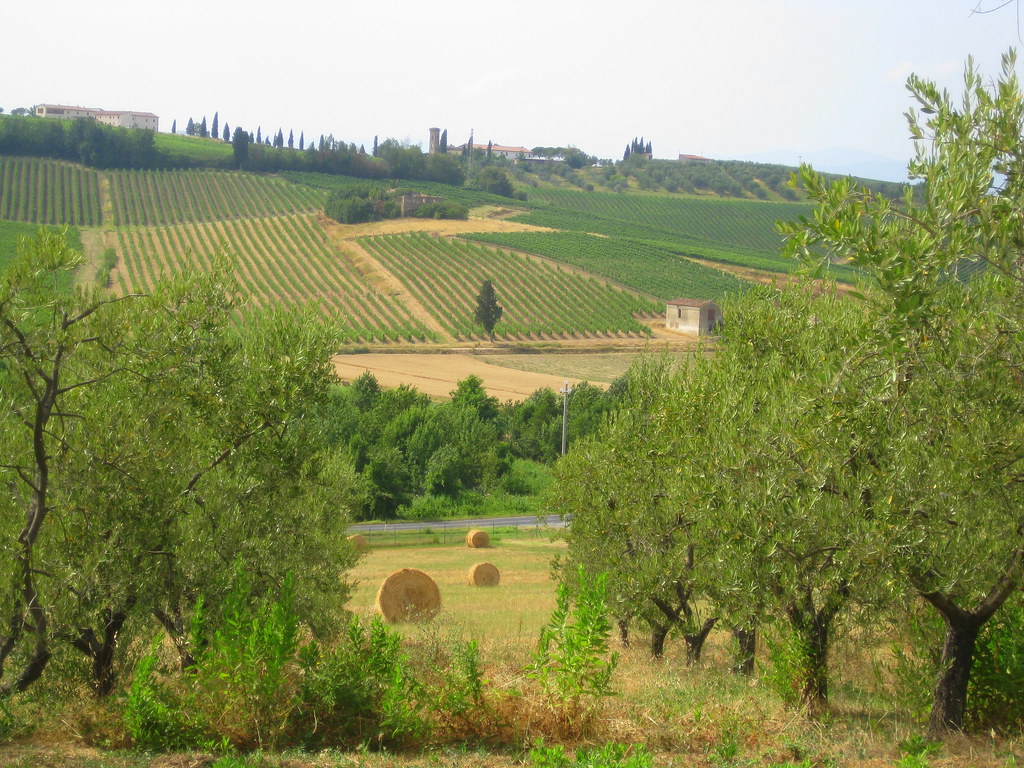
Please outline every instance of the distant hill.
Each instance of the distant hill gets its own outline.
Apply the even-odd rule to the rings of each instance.
[[[720,298],[749,284],[727,271],[736,267],[768,274],[792,272],[796,265],[780,257],[775,221],[808,214],[807,204],[635,190],[585,192],[538,180],[525,202],[458,185],[402,180],[401,185],[460,203],[493,220],[405,223],[399,227],[434,230],[435,234],[397,235],[396,222],[348,227],[328,221],[321,212],[329,190],[370,183],[389,188],[397,182],[293,171],[273,175],[224,170],[96,170],[62,160],[0,156],[0,261],[14,253],[13,235],[3,238],[4,230],[21,234],[40,224],[79,226],[90,263],[113,262],[102,277],[113,291],[147,290],[159,276],[187,268],[207,269],[224,252],[235,258],[238,278],[255,305],[310,306],[337,326],[339,339],[351,343],[417,343],[480,338],[471,318],[475,282],[490,278],[508,307],[496,332],[508,340],[645,334],[637,318],[660,315],[667,297]],[[479,244],[460,244],[452,235],[478,239]],[[837,267],[836,278],[849,279],[849,273]]]

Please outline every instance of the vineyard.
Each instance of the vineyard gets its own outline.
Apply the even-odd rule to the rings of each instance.
[[[280,179],[244,173],[223,171],[170,170],[166,171],[114,171],[109,174],[115,221],[118,225],[149,226],[248,218],[310,212],[322,206],[323,194],[309,187],[290,183]]]
[[[547,199],[551,205],[518,215],[514,220],[531,225],[566,231],[600,234],[622,243],[643,243],[680,256],[687,256],[769,272],[790,273],[800,266],[797,262],[781,257],[782,238],[775,230],[775,221],[792,219],[809,213],[810,206],[799,203],[771,203],[730,200],[713,200],[672,197],[665,195],[638,195],[583,192],[545,188],[534,193],[536,198]],[[843,282],[852,282],[855,276],[849,268],[839,265],[829,267],[830,277]]]
[[[102,213],[100,198],[99,173],[79,165],[53,160],[25,157],[0,156],[0,219],[41,224],[84,226],[98,225],[101,221]]]
[[[468,233],[455,240],[427,234],[375,235],[352,241],[360,232],[326,231],[316,218],[329,190],[371,185],[389,189],[397,182],[294,172],[273,176],[214,169],[96,171],[63,161],[0,156],[0,262],[14,254],[16,236],[2,237],[16,222],[106,228],[88,237],[88,243],[117,244],[108,257],[115,290],[149,290],[160,277],[189,268],[208,269],[225,253],[235,260],[238,279],[254,306],[310,307],[337,324],[341,341],[359,344],[481,339],[483,331],[474,320],[475,298],[484,279],[493,281],[506,311],[495,332],[506,340],[643,336],[650,331],[639,319],[662,314],[662,300],[680,297],[716,299],[743,289],[747,283],[726,272],[697,263],[687,256],[784,273],[797,266],[777,256],[781,240],[774,230],[774,220],[807,213],[805,205],[683,198],[668,195],[591,193],[545,187],[531,188],[529,204],[471,189],[426,182],[400,182],[404,186],[467,205],[519,210],[514,219],[558,231]],[[836,267],[836,277],[849,277],[849,271]],[[363,262],[358,247],[376,263]]]
[[[211,223],[193,223],[149,228],[124,228],[118,232],[119,286],[122,291],[147,290],[161,277],[189,268],[208,270],[222,254],[231,254],[236,259],[236,275],[243,288],[257,306],[311,307],[338,322],[341,341],[366,342],[426,341],[435,335],[421,323],[409,318],[401,301],[373,289],[346,259],[335,250],[310,214],[245,220],[234,219]]]
[[[506,340],[574,336],[646,335],[648,329],[633,316],[661,314],[663,306],[587,276],[553,266],[525,255],[415,232],[411,234],[360,238],[359,244],[403,282],[410,293],[447,332],[458,339],[483,338],[482,330],[474,319],[476,296],[484,280],[491,279],[505,312],[494,333]]]
[[[556,232],[467,233],[467,238],[541,255],[601,275],[629,288],[668,300],[681,297],[700,299],[720,299],[726,294],[743,290],[749,284],[727,273],[698,264],[641,241],[624,241],[575,232]]]

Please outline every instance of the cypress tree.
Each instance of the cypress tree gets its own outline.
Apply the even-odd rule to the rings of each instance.
[[[195,135],[195,125],[194,120],[190,117],[186,126],[186,135],[190,136]]]
[[[229,125],[225,122],[222,135],[223,141],[228,142],[230,141],[232,136]]]
[[[374,137],[372,149],[372,157],[378,157],[378,137],[376,134]]]
[[[176,119],[172,121],[171,133],[176,135]]]
[[[304,150],[304,132],[300,132],[299,145],[299,147],[300,151]]]
[[[491,281],[488,279],[483,281],[480,291],[476,299],[475,319],[484,329],[488,333],[490,341],[494,341],[493,329],[502,316],[504,308],[497,303],[496,295]]]
[[[447,129],[443,130],[440,138],[439,147],[439,152],[442,154],[447,154]]]
[[[294,140],[293,131],[291,128],[288,137],[287,144],[290,149],[294,147]]]
[[[215,114],[213,118],[211,128],[210,135],[215,138],[219,137],[220,134],[219,129],[219,112],[215,112]]]
[[[257,129],[255,143],[260,144],[262,143],[261,128],[259,125]]]

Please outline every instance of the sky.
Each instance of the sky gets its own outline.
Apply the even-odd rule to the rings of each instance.
[[[975,13],[977,0],[633,0],[624,4],[597,0],[477,0],[273,1],[35,0],[4,5],[4,37],[0,49],[0,105],[5,111],[44,103],[156,112],[163,132],[218,113],[220,125],[315,139],[322,134],[371,147],[374,135],[427,146],[429,127],[447,128],[449,144],[465,143],[472,129],[477,142],[529,147],[572,145],[601,158],[618,158],[635,135],[651,142],[655,157],[674,159],[681,153],[792,164],[803,158],[823,170],[857,173],[853,166],[878,168],[875,178],[900,174],[912,152],[904,114],[912,104],[904,83],[911,71],[958,93],[968,55],[986,75],[998,74],[1001,55],[1012,46],[1024,47],[1017,3],[989,13]],[[980,9],[997,9],[1003,0],[980,0]]]

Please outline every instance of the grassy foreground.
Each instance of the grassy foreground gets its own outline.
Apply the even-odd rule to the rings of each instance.
[[[1008,767],[1024,763],[1024,746],[1020,741],[992,735],[955,738],[940,746],[922,740],[923,727],[906,712],[894,710],[871,692],[878,684],[877,648],[865,655],[865,643],[848,637],[835,652],[834,710],[828,718],[815,722],[785,708],[769,684],[765,649],[759,649],[759,674],[750,680],[729,672],[728,634],[713,634],[700,667],[686,668],[681,640],[670,641],[663,661],[652,661],[647,651],[645,634],[637,627],[631,648],[612,642],[620,657],[613,683],[616,695],[603,701],[588,733],[565,739],[570,747],[616,742],[646,745],[655,756],[654,766],[810,768],[827,767],[879,768]],[[202,754],[154,755],[83,747],[74,716],[62,716],[53,729],[37,733],[30,742],[0,745],[0,766],[74,768],[167,768],[263,766],[281,768],[389,767],[459,768],[531,765],[528,748],[560,729],[572,730],[572,723],[558,722],[559,714],[540,700],[530,702],[523,671],[555,603],[555,585],[550,576],[551,560],[566,548],[553,532],[496,530],[487,549],[467,549],[462,538],[434,533],[421,536],[378,537],[350,575],[357,585],[348,607],[358,614],[371,615],[379,582],[395,570],[414,566],[432,575],[442,594],[442,612],[432,623],[400,627],[408,646],[443,644],[458,638],[478,639],[494,706],[490,716],[496,723],[504,718],[530,716],[510,725],[523,736],[518,745],[429,746],[416,753],[358,752],[285,753],[218,756]],[[481,560],[495,564],[502,574],[499,586],[488,588],[468,586],[467,569]]]

